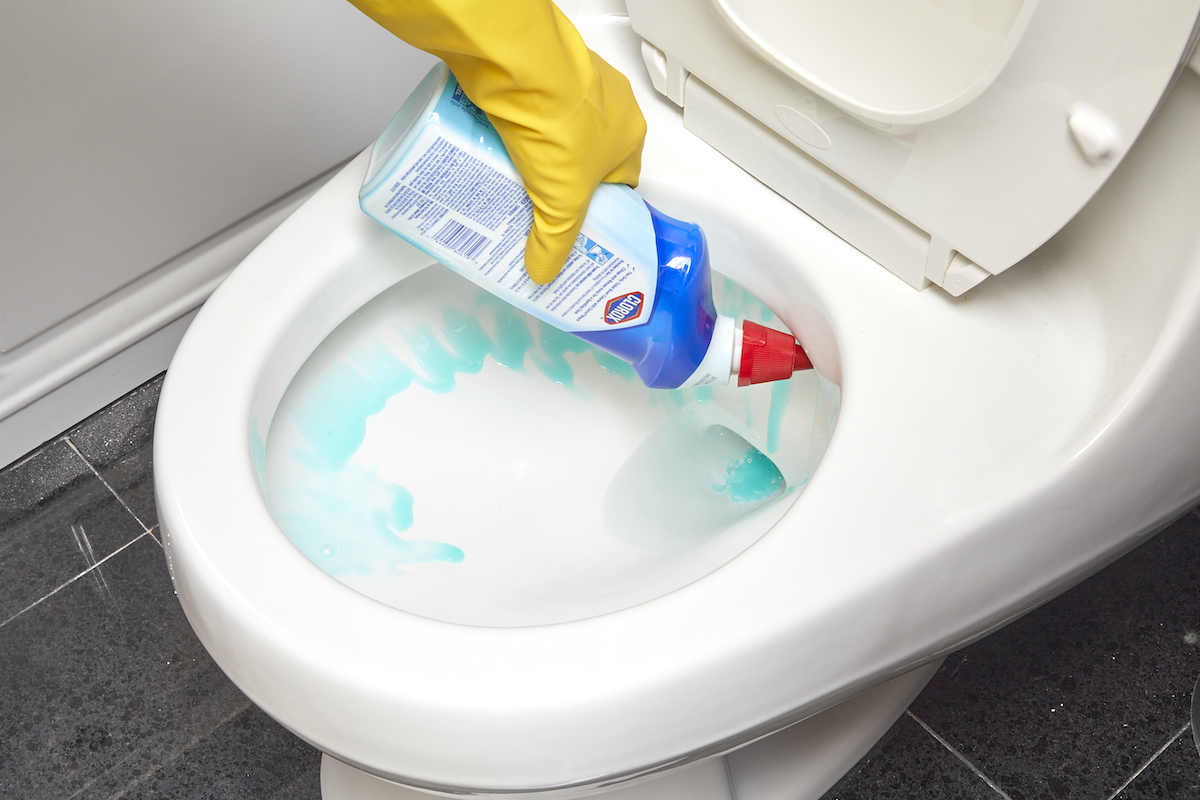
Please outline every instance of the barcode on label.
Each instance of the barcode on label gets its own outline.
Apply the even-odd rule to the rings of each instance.
[[[444,246],[467,259],[472,259],[492,243],[491,239],[463,224],[454,220],[448,220],[433,237],[434,241]]]

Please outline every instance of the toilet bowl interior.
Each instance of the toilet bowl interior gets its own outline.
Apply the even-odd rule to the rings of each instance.
[[[746,388],[645,389],[627,364],[524,314],[438,265],[417,272],[369,301],[324,339],[293,378],[273,418],[265,446],[264,492],[275,520],[301,552],[342,583],[394,607],[438,620],[484,626],[526,626],[582,619],[650,600],[696,580],[730,560],[767,532],[799,496],[830,441],[840,402],[839,388],[810,370],[783,382]],[[784,328],[767,307],[732,281],[714,275],[714,293],[720,312]]]

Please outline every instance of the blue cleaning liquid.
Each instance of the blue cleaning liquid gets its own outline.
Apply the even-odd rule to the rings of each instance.
[[[335,472],[317,473],[301,487],[297,487],[272,505],[276,518],[294,544],[312,561],[332,576],[367,575],[382,567],[400,572],[406,564],[428,562],[460,563],[465,557],[463,550],[451,544],[424,539],[411,539],[400,536],[414,525],[415,517],[415,500],[406,488],[381,479],[375,471],[352,464]]]
[[[266,445],[259,431],[258,419],[252,419],[250,444],[252,463],[255,478],[261,492],[265,495],[266,491]]]
[[[746,518],[783,496],[788,488],[783,476],[772,460],[739,435],[723,425],[706,423],[701,416],[674,415],[634,452],[615,475],[603,501],[602,514],[607,529],[615,537],[639,549],[668,550],[696,544]]]
[[[455,390],[459,376],[479,374],[488,356],[506,368],[524,372],[528,360],[549,380],[574,391],[574,372],[565,355],[591,353],[601,366],[625,378],[633,377],[628,365],[545,323],[537,322],[489,294],[479,292],[474,313],[443,304],[440,338],[426,325],[405,334],[416,365],[408,365],[379,342],[365,344],[329,367],[319,381],[293,407],[294,420],[305,444],[291,456],[309,472],[309,480],[275,500],[278,520],[301,551],[330,575],[370,575],[380,564],[399,571],[405,564],[437,561],[457,564],[466,558],[462,550],[449,543],[400,537],[415,524],[415,501],[408,489],[380,478],[376,472],[348,463],[365,439],[368,419],[382,411],[389,400],[414,385],[439,394]],[[256,475],[265,474],[266,449],[255,422],[251,432]],[[492,335],[485,330],[484,318],[491,322]]]
[[[723,492],[733,503],[747,503],[756,504],[786,490],[786,482],[780,470],[772,460],[736,433],[720,425],[713,425],[702,434],[706,445],[703,449],[704,456],[724,465],[723,482],[713,485],[714,491]]]
[[[382,411],[390,399],[415,387],[441,395],[454,390],[465,377],[480,373],[489,358],[508,370],[529,374],[529,365],[546,380],[578,394],[574,373],[586,357],[625,382],[636,377],[630,365],[552,326],[533,319],[482,290],[465,309],[442,303],[436,334],[427,324],[402,333],[416,363],[408,364],[378,340],[361,342],[334,362],[289,407],[302,443],[290,456],[308,473],[304,482],[285,491],[276,490],[271,505],[282,527],[304,554],[331,575],[369,575],[385,568],[400,574],[407,564],[430,562],[461,563],[468,555],[454,544],[407,536],[419,515],[419,505],[408,490],[351,461],[365,440],[368,419]],[[622,534],[642,538],[639,547],[679,546],[712,535],[779,498],[790,488],[772,459],[727,427],[691,421],[686,416],[675,418],[649,440],[614,483],[613,495],[627,504],[633,483],[643,511],[639,523]],[[711,386],[646,394],[647,401],[669,410],[703,407],[714,398]],[[791,380],[772,386],[768,451],[775,452],[783,426]],[[251,428],[257,473],[262,472],[266,449],[255,425]],[[724,286],[722,303],[748,304],[744,297]]]
[[[511,370],[523,371],[526,354],[533,345],[534,341],[527,322],[528,317],[517,309],[489,293],[480,291],[477,298],[477,306],[490,316],[493,331],[491,355],[498,364]]]
[[[315,470],[340,471],[361,445],[366,435],[366,419],[382,411],[389,398],[408,388],[417,375],[413,370],[390,353],[382,344],[377,343],[356,353],[350,362],[335,364],[313,392],[296,407],[297,422],[309,445],[307,458]]]
[[[776,382],[771,385],[771,401],[768,420],[768,426],[767,447],[769,452],[774,453],[778,451],[780,435],[782,431],[784,415],[792,387],[792,380]]]
[[[720,312],[728,316],[755,319],[760,322],[769,322],[775,318],[774,313],[754,295],[727,277],[721,275],[722,300]]]
[[[487,335],[479,321],[453,306],[443,305],[440,310],[443,318],[443,334],[453,351],[470,366],[465,371],[474,374],[484,367],[486,356],[493,355],[494,343]]]
[[[456,374],[477,374],[483,366],[482,361],[478,361],[447,349],[427,326],[422,326],[405,338],[424,377],[419,379],[422,386],[434,392],[445,393],[454,389]]]
[[[586,343],[549,325],[543,323],[538,326],[538,335],[539,351],[532,354],[532,359],[539,372],[554,383],[570,388],[574,388],[574,370],[566,358],[567,354],[578,354],[595,350]]]

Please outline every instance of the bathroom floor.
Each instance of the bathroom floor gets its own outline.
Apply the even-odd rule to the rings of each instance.
[[[258,711],[217,669],[194,636],[171,590],[159,538],[151,480],[151,439],[161,376],[0,472],[0,798],[202,798],[274,800],[319,798],[319,754]],[[1200,758],[1189,722],[1192,689],[1200,672],[1200,512],[1191,511],[1153,540],[1064,595],[993,635],[951,656],[917,701],[867,757],[826,795],[825,800],[1039,798],[1200,798]]]

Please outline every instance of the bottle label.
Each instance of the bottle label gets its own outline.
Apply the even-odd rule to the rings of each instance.
[[[657,261],[652,222],[645,204],[628,187],[604,184],[594,194],[584,226],[560,274],[549,285],[534,284],[524,269],[525,243],[533,221],[533,205],[494,128],[451,78],[412,146],[378,188],[360,200],[365,213],[475,283],[549,323],[567,331],[597,331],[643,324],[648,317],[641,309],[652,304],[657,281]]]
[[[632,292],[610,299],[605,308],[604,321],[611,325],[615,325],[633,320],[639,317],[644,307],[644,294],[640,292]]]

